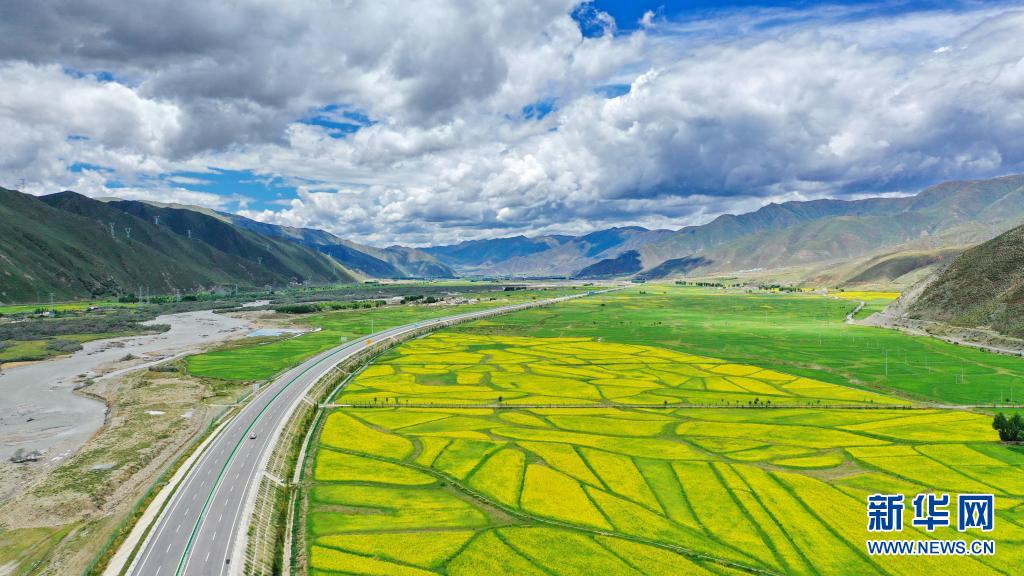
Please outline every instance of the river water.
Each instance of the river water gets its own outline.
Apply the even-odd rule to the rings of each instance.
[[[7,459],[18,449],[42,451],[48,463],[57,463],[75,453],[104,423],[106,408],[105,403],[73,392],[85,378],[117,376],[173,356],[185,354],[219,341],[244,335],[252,327],[249,321],[216,314],[211,311],[199,311],[159,316],[148,324],[170,324],[170,329],[165,333],[94,341],[83,344],[82,350],[66,357],[6,369],[0,375],[0,459]],[[125,367],[116,366],[128,353],[140,359]]]

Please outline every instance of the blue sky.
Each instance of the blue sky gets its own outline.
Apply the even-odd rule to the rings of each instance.
[[[623,33],[637,29],[639,22],[646,12],[651,11],[659,18],[670,21],[687,19],[712,17],[716,14],[732,13],[752,9],[779,8],[812,11],[823,6],[842,6],[857,9],[860,17],[887,14],[892,15],[924,10],[946,9],[962,3],[955,1],[919,0],[890,2],[838,0],[826,2],[804,1],[726,0],[650,1],[646,0],[596,0],[590,5],[595,9],[606,12],[616,19],[617,28]]]

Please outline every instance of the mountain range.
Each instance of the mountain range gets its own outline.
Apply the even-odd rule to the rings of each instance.
[[[423,249],[459,273],[508,276],[657,277],[688,273],[711,274],[846,262],[899,248],[923,250],[939,250],[970,245],[1024,220],[1024,176],[1011,176],[987,180],[946,182],[926,189],[913,196],[852,200],[830,200],[796,201],[767,205],[751,213],[722,215],[707,224],[671,230],[647,230],[639,227],[615,228],[577,237],[567,236],[517,237],[474,241]]]
[[[420,248],[366,246],[318,229],[278,226],[200,207],[116,199],[96,200],[69,191],[38,197],[0,188],[0,302],[32,301],[51,292],[62,298],[132,293],[145,286],[155,293],[229,285],[252,286],[349,282],[372,278],[448,278],[458,276],[511,277],[636,278],[650,279],[791,270],[798,280],[829,284],[884,282],[913,277],[944,264],[965,249],[1024,222],[1024,175],[983,180],[944,182],[911,196],[841,200],[797,201],[768,205],[747,214],[723,215],[706,224],[672,230],[619,227],[578,235],[515,236]]]
[[[56,299],[134,293],[144,290],[155,293],[237,284],[248,286],[280,285],[300,281],[327,282],[352,282],[358,277],[334,260],[318,252],[290,242],[251,233],[196,211],[151,206],[135,201],[102,202],[71,192],[62,192],[41,198],[0,188],[0,302],[37,301],[52,294]]]
[[[934,277],[910,306],[909,315],[913,318],[944,322],[961,326],[990,328],[1000,333],[1020,338],[1024,336],[1024,225],[1006,232],[993,239],[964,251]]]

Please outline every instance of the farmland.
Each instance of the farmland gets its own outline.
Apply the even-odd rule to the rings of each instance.
[[[965,411],[903,408],[909,400],[885,391],[922,397],[890,366],[889,380],[869,380],[875,365],[839,345],[856,337],[933,355],[936,374],[972,360],[972,369],[1019,375],[1020,361],[841,323],[851,303],[823,297],[727,295],[683,289],[650,287],[474,323],[424,337],[393,350],[354,378],[337,401],[348,406],[327,415],[308,477],[305,562],[311,574],[733,574],[751,571],[776,574],[1009,574],[1024,560],[1024,452],[998,444],[988,416]],[[912,511],[908,505],[902,536],[867,533],[865,498],[876,492],[995,493],[996,530],[980,536],[998,541],[998,554],[984,557],[906,558],[867,556],[863,543],[870,538],[963,538],[953,527],[930,534],[910,525]],[[840,386],[845,373],[861,377],[859,387]],[[824,409],[841,403],[863,409]]]
[[[845,324],[844,317],[857,306],[855,301],[807,294],[749,294],[651,285],[644,290],[631,290],[580,300],[568,306],[532,310],[504,317],[494,322],[480,322],[458,328],[461,333],[516,335],[536,337],[583,337],[624,344],[652,345],[741,364],[748,364],[832,383],[915,399],[967,404],[1006,401],[1013,392],[1016,401],[1024,394],[1024,362],[1019,358],[992,354],[926,337],[915,337],[891,330]]]
[[[572,293],[573,289],[528,290],[509,292],[494,292],[477,294],[478,302],[454,306],[389,306],[377,308],[341,310],[317,314],[295,315],[295,324],[321,329],[301,336],[281,338],[269,342],[235,343],[224,349],[189,357],[188,368],[193,375],[224,379],[247,380],[267,379],[317,353],[378,330],[456,313],[484,309],[539,298],[551,298]]]
[[[597,342],[587,338],[560,337],[556,338],[503,337],[447,332],[410,342],[364,372],[347,389],[343,401],[356,404],[379,404],[393,402],[421,404],[476,404],[500,401],[508,405],[621,403],[655,405],[684,403],[747,406],[754,402],[779,405],[796,404],[906,404],[898,400],[867,391],[855,390],[803,377],[798,377],[750,365],[730,363],[714,358],[686,354],[651,346]]]

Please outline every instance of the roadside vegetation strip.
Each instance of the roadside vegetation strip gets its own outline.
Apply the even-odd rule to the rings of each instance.
[[[232,409],[226,408],[212,420],[203,433],[193,440],[188,449],[180,454],[174,462],[149,488],[133,507],[129,515],[119,526],[97,557],[86,570],[86,575],[102,573],[106,576],[116,576],[125,572],[135,560],[138,553],[151,535],[151,531],[160,514],[173,497],[178,486],[194,465],[202,456],[206,448],[217,436],[222,429],[230,423],[229,415]]]

